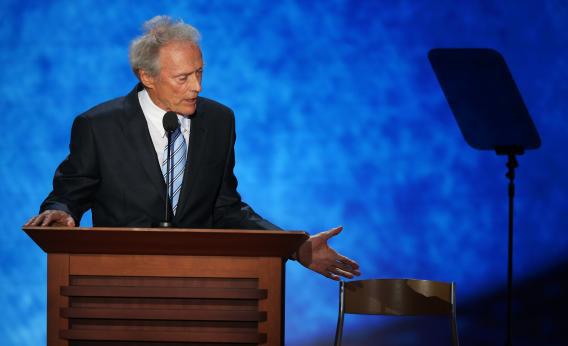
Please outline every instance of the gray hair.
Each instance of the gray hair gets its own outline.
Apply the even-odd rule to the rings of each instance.
[[[136,76],[139,78],[139,71],[144,70],[152,76],[156,76],[160,72],[159,59],[159,49],[163,46],[173,41],[189,41],[199,46],[200,33],[194,27],[179,20],[174,21],[168,16],[157,16],[144,23],[144,34],[138,37],[131,42],[129,50],[129,59],[131,67]]]

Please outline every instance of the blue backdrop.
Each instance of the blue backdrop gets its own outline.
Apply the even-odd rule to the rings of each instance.
[[[544,141],[541,149],[520,157],[516,218],[515,279],[524,282],[568,261],[566,153],[568,142],[567,92],[568,6],[565,1],[270,1],[53,1],[3,0],[0,6],[0,62],[0,127],[2,131],[0,233],[0,345],[40,345],[45,343],[46,256],[20,229],[50,190],[53,171],[67,153],[70,126],[74,116],[96,104],[127,93],[136,82],[127,61],[128,41],[141,33],[142,22],[158,14],[169,14],[194,25],[202,32],[205,67],[203,95],[231,106],[237,115],[237,173],[243,198],[265,217],[284,228],[317,232],[342,224],[346,230],[331,242],[333,247],[360,262],[364,277],[414,277],[458,282],[458,303],[466,307],[459,323],[465,345],[501,344],[504,310],[502,298],[483,322],[476,315],[476,302],[503,290],[506,277],[506,185],[504,159],[489,152],[475,152],[465,144],[428,62],[427,51],[434,47],[491,47],[503,52]],[[337,303],[337,284],[306,270],[294,262],[287,265],[286,343],[290,345],[330,344],[335,330]],[[346,321],[347,333],[389,329],[402,320],[352,317]],[[556,332],[545,325],[532,331],[518,330],[520,345]],[[404,342],[415,345],[420,334],[405,334]],[[566,294],[554,288],[546,292],[559,300]],[[88,215],[82,225],[91,223]]]

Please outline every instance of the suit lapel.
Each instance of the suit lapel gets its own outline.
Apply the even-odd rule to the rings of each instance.
[[[125,99],[125,116],[121,118],[122,122],[122,127],[128,142],[131,144],[132,149],[141,165],[142,165],[152,184],[165,203],[166,197],[165,193],[166,187],[161,171],[145,117],[139,103],[137,92],[143,87],[139,84],[135,89],[128,94]]]
[[[178,208],[174,219],[179,219],[188,211],[187,209],[189,204],[188,202],[191,196],[191,192],[195,184],[195,181],[199,170],[202,164],[207,135],[207,131],[204,123],[203,114],[200,114],[199,109],[199,102],[198,104],[196,114],[191,118],[191,125],[189,142],[188,147],[188,154],[185,167],[182,185],[178,202]]]

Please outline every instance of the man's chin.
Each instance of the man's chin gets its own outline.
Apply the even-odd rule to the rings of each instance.
[[[191,107],[183,107],[182,109],[176,110],[176,113],[181,115],[189,117],[195,114],[196,108],[195,106]]]

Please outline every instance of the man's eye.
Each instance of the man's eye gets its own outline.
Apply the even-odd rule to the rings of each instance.
[[[183,77],[179,77],[178,80],[178,81],[183,82],[185,82],[187,80],[187,76],[181,76]]]

